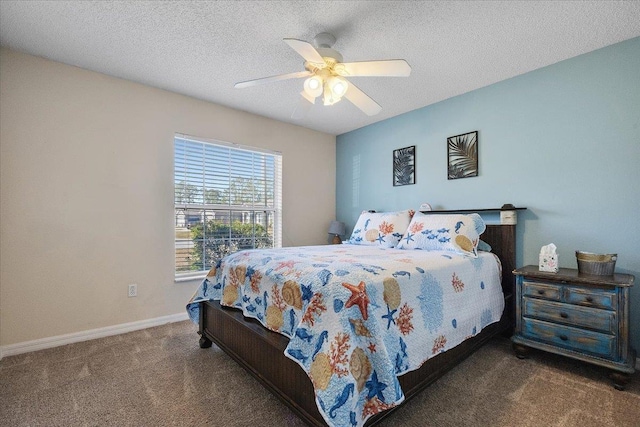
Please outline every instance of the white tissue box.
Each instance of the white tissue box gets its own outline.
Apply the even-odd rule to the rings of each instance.
[[[541,252],[539,256],[539,271],[551,272],[555,273],[558,272],[558,253],[550,254],[546,254]]]

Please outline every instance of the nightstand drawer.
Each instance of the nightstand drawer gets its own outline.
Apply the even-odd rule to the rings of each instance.
[[[581,352],[585,352],[606,358],[610,358],[615,354],[616,338],[615,336],[551,323],[527,318],[523,318],[523,335],[531,339],[548,343],[555,346],[562,347]]]
[[[581,288],[569,287],[567,289],[566,302],[573,304],[577,304],[585,306],[603,308],[603,309],[614,310],[617,308],[615,293],[602,290],[597,290]]]
[[[550,300],[560,301],[562,293],[561,292],[562,287],[552,284],[527,281],[525,280],[523,283],[523,295],[528,296],[542,298]]]
[[[574,306],[568,304],[560,303],[525,297],[523,307],[523,316],[536,318],[564,324],[574,326],[597,330],[607,333],[615,334],[617,326],[615,312],[588,307]]]

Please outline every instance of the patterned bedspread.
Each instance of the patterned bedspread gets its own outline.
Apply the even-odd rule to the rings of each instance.
[[[504,306],[500,282],[501,266],[495,254],[483,253],[476,259],[442,251],[405,250],[353,245],[320,246],[241,251],[223,259],[212,269],[186,307],[191,320],[198,324],[200,300],[220,299],[222,305],[237,307],[248,317],[257,318],[265,327],[291,338],[285,353],[308,373],[316,392],[316,402],[321,413],[329,426],[361,426],[371,415],[400,404],[405,399],[396,376],[420,367],[427,359],[453,347],[500,319]]]

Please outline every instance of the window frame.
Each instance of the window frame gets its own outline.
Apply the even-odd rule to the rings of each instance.
[[[180,270],[178,262],[178,243],[189,239],[178,238],[179,211],[183,211],[184,223],[183,228],[187,228],[189,212],[199,212],[200,220],[195,222],[203,224],[203,231],[205,231],[207,218],[214,218],[219,213],[223,213],[222,223],[224,223],[224,213],[228,214],[227,222],[229,229],[228,236],[219,237],[223,242],[226,238],[231,245],[224,247],[230,249],[234,240],[232,229],[233,217],[240,215],[243,225],[246,214],[251,218],[249,222],[253,227],[251,238],[251,247],[256,247],[256,216],[265,214],[267,222],[267,230],[272,223],[272,247],[278,248],[282,246],[282,154],[276,151],[217,140],[175,133],[173,141],[174,223],[174,280],[178,282],[191,280],[205,277],[212,266],[206,263],[207,241],[206,234],[202,240],[202,254],[203,270]],[[228,181],[228,203],[207,203],[206,191],[214,188],[207,186],[207,177],[212,175],[211,164],[207,170],[207,161],[214,157],[208,157],[205,150],[209,145],[213,150],[227,152],[229,157],[225,160],[229,166],[229,170],[221,175],[219,170],[214,171],[216,175]],[[187,143],[202,145],[202,175],[197,180],[193,177],[184,182],[184,186],[200,183],[202,191],[197,188],[196,197],[202,201],[178,202],[177,192],[179,183],[176,179],[179,169],[183,178],[193,171],[187,164]],[[255,187],[256,155],[259,161],[264,161],[264,171],[267,167],[266,163],[272,161],[273,177],[265,175],[263,182],[258,179],[257,183],[264,185],[264,193],[252,191],[250,204],[232,204],[232,197],[243,197],[246,193],[234,193],[231,188],[234,180],[249,175],[251,189]],[[247,160],[246,153],[251,153],[251,165],[246,173],[242,168],[242,162]],[[185,142],[183,149],[184,158],[179,168],[178,145]],[[241,234],[235,240],[244,242],[244,246],[236,250],[247,249],[245,236]],[[254,198],[260,193],[265,199],[261,204]],[[266,184],[273,180],[273,188]],[[236,163],[232,163],[234,154]],[[216,163],[220,159],[215,157]],[[243,171],[241,177],[239,171]],[[274,192],[270,196],[269,191]]]

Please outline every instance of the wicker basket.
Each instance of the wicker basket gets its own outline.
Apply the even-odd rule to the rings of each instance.
[[[596,254],[588,252],[576,251],[576,255],[579,273],[595,275],[608,276],[613,275],[617,258],[617,254]]]

